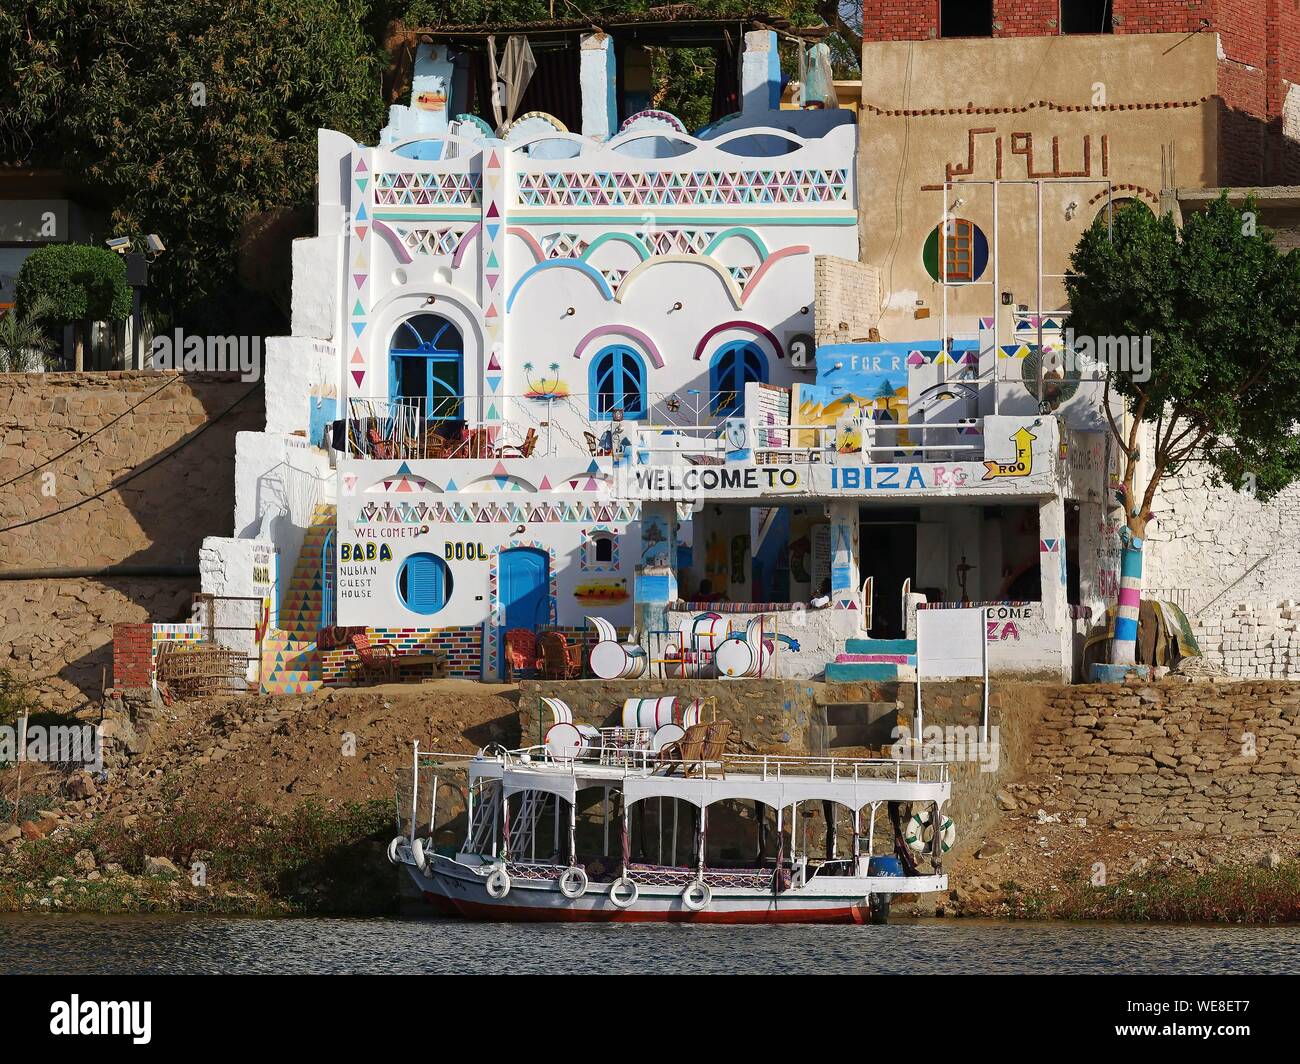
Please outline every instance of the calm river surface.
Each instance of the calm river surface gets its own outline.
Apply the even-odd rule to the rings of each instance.
[[[1161,974],[1300,973],[1300,927],[1242,928],[939,921],[899,922],[886,927],[857,926],[689,927],[669,925],[534,925],[468,923],[445,919],[238,919],[205,917],[0,915],[0,973],[543,973],[965,973],[1138,973]]]

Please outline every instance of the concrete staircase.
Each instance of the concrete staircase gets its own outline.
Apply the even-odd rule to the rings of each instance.
[[[837,655],[836,661],[827,665],[825,678],[828,683],[878,682],[901,682],[915,679],[916,640],[894,640],[859,638],[846,641],[845,652]]]
[[[268,631],[262,647],[262,692],[268,694],[306,693],[321,686],[320,658],[316,641],[322,618],[322,585],[323,577],[322,552],[326,538],[335,525],[335,506],[328,504],[316,504],[279,611],[278,621],[281,627]]]

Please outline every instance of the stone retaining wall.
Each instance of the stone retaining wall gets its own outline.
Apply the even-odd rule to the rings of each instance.
[[[1030,751],[1027,802],[1034,804],[1033,777],[1050,782],[1057,812],[1100,824],[1182,832],[1239,834],[1293,832],[1300,829],[1300,684],[1280,682],[1204,684],[1173,681],[1163,683],[1086,686],[1060,689],[1052,695]]]

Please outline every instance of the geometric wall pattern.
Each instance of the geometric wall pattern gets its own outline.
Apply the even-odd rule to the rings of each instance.
[[[636,520],[636,505],[609,501],[597,503],[578,501],[553,502],[537,501],[535,497],[532,501],[516,502],[370,502],[361,509],[356,519],[358,524],[415,525],[430,523],[504,523],[519,524],[542,523],[627,523]]]
[[[441,173],[398,172],[376,174],[374,182],[374,202],[376,206],[473,205],[479,204],[480,174],[473,172]]]
[[[647,172],[584,172],[566,171],[520,175],[518,195],[520,205],[527,207],[556,206],[671,206],[838,203],[847,201],[849,176],[847,168],[832,169],[663,171]]]
[[[433,228],[410,228],[394,226],[394,231],[409,253],[416,255],[450,255],[455,252],[466,230],[462,228],[447,227]]]

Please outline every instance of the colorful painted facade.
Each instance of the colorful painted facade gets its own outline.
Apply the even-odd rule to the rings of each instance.
[[[773,35],[748,33],[740,112],[691,135],[667,115],[649,111],[618,124],[585,102],[606,100],[612,61],[590,37],[583,46],[584,134],[540,113],[521,116],[498,137],[479,120],[457,114],[453,52],[445,45],[421,46],[413,92],[452,92],[442,113],[397,107],[377,148],[320,132],[318,236],[295,246],[294,336],[268,346],[268,430],[241,447],[236,540],[212,541],[213,553],[234,559],[242,539],[271,539],[290,578],[276,592],[278,621],[263,648],[263,686],[272,692],[346,681],[347,632],[363,630],[403,652],[445,650],[452,675],[500,675],[504,634],[512,628],[578,630],[594,615],[649,640],[675,616],[723,599],[732,612],[782,614],[788,674],[817,675],[856,638],[883,624],[905,637],[910,613],[902,581],[938,600],[1002,600],[1035,576],[1046,649],[1031,662],[1040,671],[1069,671],[1066,555],[1041,563],[1039,544],[1063,544],[1072,441],[1054,410],[1005,370],[1047,345],[1060,323],[1026,318],[1008,344],[983,320],[953,342],[818,344],[818,264],[859,260],[859,133],[849,111],[781,111]],[[825,591],[832,608],[812,616],[804,605]],[[978,570],[967,590],[958,585],[959,564]]]

